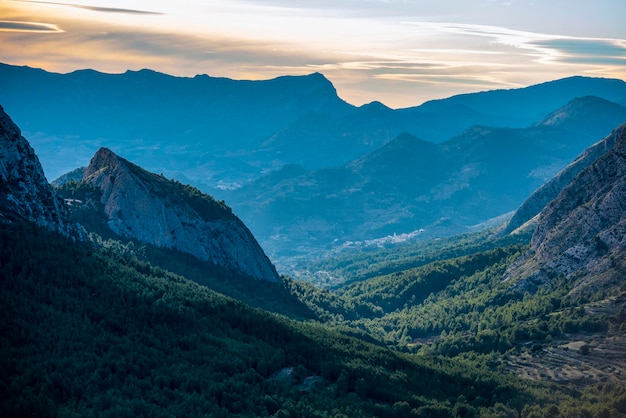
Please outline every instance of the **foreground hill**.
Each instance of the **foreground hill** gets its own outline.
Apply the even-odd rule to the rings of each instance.
[[[2,416],[191,416],[305,416],[398,416],[413,412],[417,416],[432,416],[433,410],[450,415],[453,407],[486,412],[496,406],[489,398],[519,406],[527,402],[546,402],[520,381],[456,368],[452,363],[437,366],[314,326],[284,320],[224,297],[190,281],[116,252],[79,246],[63,237],[27,225],[0,228],[0,258],[7,261],[0,273],[0,301],[3,307],[0,323],[4,333],[0,343],[0,392],[4,400],[0,407]]]

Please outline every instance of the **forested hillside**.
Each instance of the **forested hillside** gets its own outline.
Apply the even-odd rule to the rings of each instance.
[[[79,245],[67,238],[30,225],[2,226],[0,241],[2,324],[3,336],[0,345],[2,416],[365,416],[497,416],[498,411],[521,411],[528,403],[544,407],[554,401],[553,388],[466,365],[455,360],[421,358],[397,352],[342,335],[318,325],[297,322],[254,309],[129,255],[120,244],[112,241],[102,247]],[[566,392],[558,391],[558,398],[571,399]]]

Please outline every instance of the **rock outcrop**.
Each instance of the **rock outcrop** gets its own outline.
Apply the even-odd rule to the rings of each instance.
[[[516,285],[526,289],[548,283],[556,277],[564,277],[575,282],[574,292],[588,289],[594,292],[605,287],[623,284],[623,279],[626,272],[626,128],[622,126],[614,132],[616,145],[578,174],[572,182],[559,193],[539,214],[529,253],[512,265],[507,274],[507,279],[523,279]]]
[[[0,106],[0,222],[30,222],[49,229],[58,231],[68,236],[78,234],[78,228],[69,221],[69,214],[62,200],[57,197],[45,176],[41,165],[37,156],[27,140],[21,135],[21,131]]]
[[[543,185],[527,198],[516,212],[504,229],[503,233],[511,233],[533,219],[551,201],[556,198],[561,191],[565,187],[583,170],[588,167],[609,150],[614,147],[618,139],[626,129],[626,124],[624,124],[614,130],[610,135],[587,149],[574,161],[561,171],[554,177]]]
[[[248,229],[223,202],[219,202],[195,189],[146,171],[122,158],[104,147],[97,151],[84,173],[83,180],[100,189],[102,193],[101,201],[110,229],[116,234],[160,247],[175,249],[222,267],[243,273],[254,278],[277,282],[278,278],[276,270]]]

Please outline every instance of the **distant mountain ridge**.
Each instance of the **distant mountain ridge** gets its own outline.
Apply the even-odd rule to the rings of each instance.
[[[319,73],[303,76],[287,76],[265,81],[239,81],[202,75],[191,78],[170,76],[149,70],[131,71],[121,74],[104,74],[89,69],[66,74],[57,74],[38,69],[0,64],[0,100],[27,134],[41,158],[48,177],[55,178],[79,166],[85,166],[95,151],[102,146],[114,149],[146,168],[203,187],[219,183],[231,187],[258,177],[261,172],[292,163],[315,169],[343,165],[381,147],[392,139],[405,132],[431,142],[442,142],[474,125],[523,128],[576,97],[593,95],[616,103],[626,98],[626,83],[620,80],[574,77],[520,89],[500,90],[461,95],[425,103],[416,107],[394,110],[376,102],[359,107],[352,106],[339,98],[331,82]],[[60,155],[68,154],[71,149],[72,159]]]
[[[626,107],[614,102],[609,101],[596,96],[585,96],[576,98],[560,108],[549,114],[542,120],[534,125],[559,127],[559,128],[573,131],[592,130],[597,131],[605,129],[606,125],[612,123],[616,120],[626,120]]]
[[[319,73],[299,77],[287,76],[265,81],[238,81],[201,75],[191,78],[175,77],[149,70],[129,71],[122,74],[106,74],[91,70],[81,70],[66,74],[49,73],[44,70],[0,64],[0,99],[29,136],[46,164],[46,168],[52,179],[78,166],[83,166],[100,146],[118,149],[130,158],[151,170],[172,173],[184,172],[189,177],[219,177],[221,173],[235,170],[245,177],[248,171],[255,173],[259,170],[239,154],[247,155],[261,143],[290,121],[310,112],[325,112],[338,115],[351,111],[353,107],[339,98],[332,84]],[[58,156],[59,148],[72,149],[74,161]],[[56,149],[49,149],[46,144],[36,142],[39,138],[54,142]],[[194,170],[202,169],[202,176],[194,176]],[[214,159],[216,166],[208,165]]]
[[[503,117],[501,126],[514,127],[525,127],[544,117],[547,113],[564,106],[573,99],[588,96],[596,96],[615,103],[621,103],[624,99],[624,89],[626,82],[622,80],[602,78],[590,78],[582,76],[573,76],[534,85],[524,88],[501,89],[475,93],[462,94],[445,99],[433,100],[425,103],[420,107],[423,111],[430,112],[449,106],[464,106],[479,112],[488,112],[497,114]]]

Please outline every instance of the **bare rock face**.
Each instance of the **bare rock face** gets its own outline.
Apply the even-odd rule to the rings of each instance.
[[[607,137],[585,150],[578,158],[529,196],[515,213],[502,232],[509,233],[520,227],[537,215],[551,201],[556,198],[563,188],[570,184],[581,171],[589,166],[608,151],[614,147],[618,139],[626,129],[626,123],[617,128]]]
[[[258,279],[277,281],[278,277],[276,270],[246,226],[233,214],[229,207],[196,189],[148,172],[116,155],[108,149],[101,148],[92,159],[84,174],[83,180],[99,188],[103,194],[101,199],[110,229],[120,236],[131,238],[160,247],[171,248],[190,254],[198,258]]]
[[[69,214],[62,200],[57,197],[47,180],[37,156],[27,140],[21,135],[21,131],[0,106],[0,222],[30,222],[49,229],[59,231],[68,236],[78,234],[78,228],[69,221]]]
[[[615,146],[585,169],[544,208],[539,215],[535,232],[532,239],[529,253],[510,268],[506,276],[511,279],[522,278],[518,285],[524,287],[539,285],[550,281],[555,277],[564,277],[576,281],[575,290],[581,291],[585,289],[596,290],[623,283],[626,270],[626,128],[622,126],[614,132],[616,139]]]

